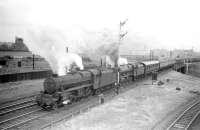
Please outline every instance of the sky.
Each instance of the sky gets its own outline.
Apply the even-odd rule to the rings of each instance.
[[[171,49],[193,49],[200,52],[200,2],[197,0],[83,0],[9,0],[0,0],[0,41],[14,41],[15,36],[20,36],[24,38],[24,40],[30,44],[35,44],[33,38],[29,35],[44,32],[41,34],[48,33],[55,35],[59,35],[59,38],[64,36],[64,40],[70,39],[68,44],[84,44],[82,39],[87,37],[87,40],[96,39],[91,41],[98,41],[97,34],[94,38],[94,34],[107,30],[106,35],[110,32],[110,36],[112,40],[117,42],[119,31],[119,22],[128,19],[126,23],[122,28],[122,32],[128,31],[128,34],[123,38],[121,47],[123,51],[131,51],[135,50],[160,48]],[[37,46],[28,45],[36,50]],[[92,43],[95,46],[99,43]]]

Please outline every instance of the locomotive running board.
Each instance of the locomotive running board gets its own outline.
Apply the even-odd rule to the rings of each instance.
[[[82,85],[78,87],[68,89],[67,91],[66,89],[66,92],[76,90],[78,89],[88,87],[93,85],[91,84],[84,84],[86,85]]]

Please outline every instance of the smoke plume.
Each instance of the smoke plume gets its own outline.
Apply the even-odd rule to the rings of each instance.
[[[97,62],[100,63],[101,57],[106,55],[109,56],[110,60],[114,63],[117,58],[118,54],[118,45],[115,41],[115,36],[110,30],[106,29],[101,30],[97,32],[93,31],[89,31],[85,29],[81,28],[77,28],[62,30],[60,30],[48,27],[33,27],[35,28],[28,29],[24,38],[25,42],[29,48],[33,53],[38,54],[45,58],[49,63],[54,73],[56,73],[59,75],[63,75],[68,71],[69,71],[72,64],[76,64],[80,69],[84,69],[81,57],[77,54],[83,54],[88,56],[93,62]],[[67,54],[66,50],[66,46],[67,47],[69,48],[69,52]]]
[[[84,69],[82,61],[82,59],[79,55],[72,53],[67,53],[65,54],[63,55],[65,56],[60,57],[58,61],[58,75],[64,75],[69,72],[70,72],[71,69],[73,64],[74,64],[78,67],[79,67],[80,70],[83,70]]]
[[[115,62],[112,60],[111,60],[110,56],[105,56],[103,59],[103,65],[105,65],[107,67],[115,67]],[[127,65],[128,64],[128,60],[126,58],[120,57],[119,56],[118,63],[119,67],[121,65]]]
[[[118,63],[120,65],[124,65],[128,64],[128,60],[126,58],[120,57],[119,56]]]

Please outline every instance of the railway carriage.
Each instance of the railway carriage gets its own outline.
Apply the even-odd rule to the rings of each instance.
[[[156,71],[158,71],[160,68],[160,62],[158,61],[144,61],[146,62],[141,62],[142,65],[143,63],[145,70],[144,69],[145,73],[144,71],[145,75],[151,74],[151,72]]]
[[[160,61],[160,70],[163,70],[171,67],[175,64],[175,60],[171,59],[170,60]]]

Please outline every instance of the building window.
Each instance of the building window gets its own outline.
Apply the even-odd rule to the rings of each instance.
[[[0,60],[0,65],[5,66],[6,66],[7,61],[5,60]]]
[[[21,67],[21,61],[18,61],[18,67]]]

